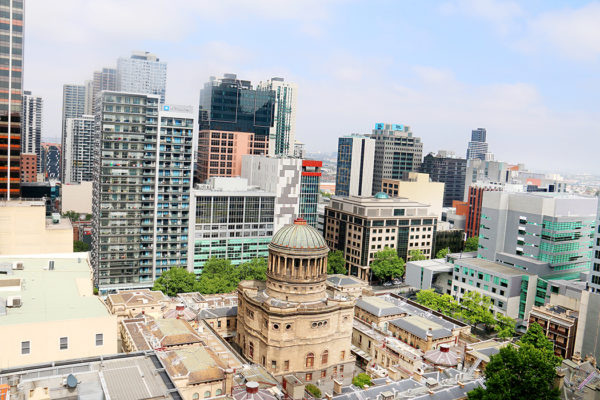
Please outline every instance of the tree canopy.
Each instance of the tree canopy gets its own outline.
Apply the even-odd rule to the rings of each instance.
[[[463,320],[470,324],[482,324],[497,331],[499,337],[504,338],[513,337],[515,332],[515,321],[511,318],[499,313],[495,316],[492,311],[491,299],[476,292],[467,292],[459,302],[450,295],[446,294],[442,295],[437,293],[432,289],[419,291],[416,296],[417,302],[425,306],[438,311],[446,315]]]
[[[183,293],[197,291],[198,285],[195,274],[193,272],[189,272],[184,268],[174,267],[162,273],[160,277],[156,279],[152,289],[161,291],[167,295],[172,297],[177,295],[179,293]]]
[[[153,289],[161,291],[169,296],[174,296],[180,293],[197,291],[204,294],[227,293],[235,290],[241,280],[266,280],[267,262],[265,258],[257,258],[237,266],[232,265],[230,260],[225,259],[211,258],[205,263],[202,273],[198,279],[193,272],[189,272],[184,268],[172,268],[156,280]]]
[[[307,391],[316,398],[321,398],[322,394],[320,389],[315,385],[311,384],[307,384],[305,387],[306,392]]]
[[[541,328],[537,323],[532,323],[527,332],[518,343],[519,347],[512,345],[502,348],[498,354],[492,356],[485,369],[486,389],[478,388],[468,393],[468,400],[525,399],[556,400],[560,398],[558,389],[554,387],[554,380],[556,376],[556,368],[561,364],[561,358],[554,355],[552,343],[545,337]]]
[[[73,251],[76,252],[86,252],[90,250],[90,246],[86,243],[82,241],[77,240],[73,242]]]
[[[450,251],[451,250],[447,247],[438,251],[435,257],[436,259],[440,259],[445,258]]]
[[[426,260],[427,258],[423,253],[421,250],[415,249],[417,250],[410,250],[408,257],[408,260],[411,261],[415,261]]]
[[[477,251],[478,249],[478,239],[480,239],[476,236],[474,236],[467,239],[466,239],[464,247],[464,251],[467,252]]]
[[[346,262],[342,251],[338,250],[330,251],[328,255],[327,272],[329,274],[346,274],[347,270],[345,266]]]
[[[365,385],[370,386],[372,385],[371,378],[368,374],[364,373],[360,373],[352,379],[352,384],[357,387],[362,389]]]
[[[405,269],[405,263],[403,259],[399,257],[395,249],[385,247],[383,250],[376,253],[373,261],[371,262],[370,267],[374,276],[381,281],[386,281],[394,278],[403,276]]]

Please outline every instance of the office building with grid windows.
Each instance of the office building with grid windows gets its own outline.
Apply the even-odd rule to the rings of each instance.
[[[194,114],[191,106],[160,105],[160,96],[104,91],[97,112],[97,127],[95,147],[100,154],[95,163],[93,197],[93,227],[92,260],[96,281],[101,291],[123,288],[150,287],[155,279],[172,267],[187,267],[191,262],[191,255],[188,251],[189,233],[189,213],[192,184],[194,133]]]
[[[94,155],[93,138],[95,127],[94,117],[91,115],[84,115],[78,118],[67,118],[63,151],[64,166],[62,182],[67,184],[78,183],[89,181],[93,181],[93,159]]]
[[[515,256],[522,259],[533,259],[547,264],[547,268],[536,271],[543,279],[579,279],[581,272],[588,272],[592,264],[593,238],[596,222],[597,198],[557,193],[517,193],[486,191],[483,195],[480,224],[478,257],[493,261],[499,261],[523,269],[517,261],[508,261],[506,257]]]
[[[206,261],[212,257],[230,260],[233,265],[238,265],[258,257],[268,257],[268,245],[273,235],[274,225],[275,193],[270,193],[248,185],[245,178],[213,177],[206,184],[197,186],[193,191],[191,210],[193,220],[192,227],[190,248],[194,248],[193,261],[193,269],[196,274],[200,274]]]
[[[373,169],[375,149],[375,140],[366,136],[353,134],[351,135],[340,137],[338,141],[338,152],[336,178],[335,194],[339,196],[370,196],[372,192]]]
[[[22,135],[22,152],[27,153],[35,153],[37,157],[36,173],[41,173],[41,149],[42,127],[42,117],[43,101],[41,97],[35,96],[29,91],[25,91],[23,96]]]
[[[117,60],[116,79],[116,90],[124,92],[135,93],[152,94],[160,96],[160,104],[165,102],[167,67],[167,63],[162,61],[155,55],[149,52],[138,51],[134,51],[129,58],[121,57]],[[94,74],[94,84],[95,90],[107,88],[110,88],[114,74],[114,70],[107,69],[102,71],[104,76],[97,77]]]
[[[420,138],[414,136],[409,126],[398,124],[377,123],[370,137],[375,140],[375,148],[373,177],[372,194],[378,193],[381,189],[382,183],[382,179],[402,179],[405,173],[413,171],[418,172],[422,159],[423,144]]]
[[[264,82],[260,82],[256,88],[273,91],[275,98],[274,113],[273,118],[274,122],[271,128],[269,138],[269,155],[281,155],[294,156],[294,149],[296,141],[296,115],[297,93],[298,89],[296,83],[285,82],[283,78],[276,77]]]
[[[384,193],[379,193],[372,197],[361,197],[353,196],[345,197],[333,196],[329,205],[325,207],[324,237],[330,250],[341,250],[344,254],[350,274],[366,281],[371,281],[370,264],[374,258],[376,253],[387,247],[397,250],[398,256],[406,260],[410,250],[420,250],[428,260],[432,257],[433,240],[436,230],[438,216],[431,213],[429,205],[416,202],[400,197],[391,197]]]

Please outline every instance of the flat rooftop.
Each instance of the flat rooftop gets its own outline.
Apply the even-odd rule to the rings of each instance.
[[[154,399],[182,399],[173,382],[166,372],[157,356],[153,353],[129,353],[90,359],[80,359],[61,361],[60,366],[49,364],[0,371],[0,384],[6,384],[16,378],[19,382],[17,387],[10,390],[11,398],[31,398],[32,394],[42,395],[46,387],[51,396],[44,398],[113,399],[131,400]],[[72,389],[66,388],[63,382],[71,373],[76,379],[76,386]]]
[[[484,269],[498,274],[502,274],[508,276],[512,276],[533,275],[523,270],[509,267],[502,264],[479,258],[472,258],[466,259],[456,260],[456,264],[469,267],[470,266],[475,268]]]
[[[422,267],[433,271],[442,272],[450,272],[453,268],[453,264],[446,262],[445,259],[429,259],[431,260],[409,261],[407,263],[418,267]]]
[[[416,336],[424,340],[427,340],[427,333],[430,332],[434,340],[447,337],[451,337],[452,333],[450,329],[445,328],[431,319],[428,319],[418,315],[412,315],[390,321],[391,324]]]
[[[0,281],[13,281],[18,278],[21,282],[21,286],[10,286],[4,285],[4,289],[0,291],[0,297],[5,299],[10,296],[20,296],[22,305],[14,308],[6,308],[6,315],[0,315],[0,326],[75,319],[95,318],[111,315],[99,297],[93,295],[92,288],[92,271],[85,253],[71,253],[45,256],[15,257],[0,256],[0,265],[16,262],[23,262],[24,270],[15,270],[9,269],[8,274],[0,274]],[[49,260],[54,260],[54,270],[48,270]]]

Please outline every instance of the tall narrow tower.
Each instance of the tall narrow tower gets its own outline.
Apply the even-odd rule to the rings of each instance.
[[[0,3],[0,10],[2,14],[3,22],[0,26],[2,37],[6,44],[0,47],[0,61],[7,76],[6,96],[7,100],[0,103],[0,199],[7,199],[20,196],[20,171],[21,137],[22,92],[23,59],[23,30],[24,26],[23,7],[24,0],[5,0]]]

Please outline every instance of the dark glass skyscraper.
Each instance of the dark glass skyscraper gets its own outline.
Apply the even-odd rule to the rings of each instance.
[[[273,125],[273,121],[275,98],[275,92],[268,89],[253,88],[250,81],[239,80],[235,74],[226,74],[220,80],[213,77],[205,85],[200,94],[200,114],[199,118],[200,130],[213,130],[243,132],[249,132],[261,135],[269,135],[270,129]]]
[[[442,182],[445,184],[444,188],[443,207],[452,207],[453,200],[463,201],[466,169],[466,159],[453,157],[449,157],[447,153],[441,152],[437,156],[431,153],[424,157],[423,162],[420,168],[420,172],[429,174],[431,181],[436,182]]]
[[[21,143],[22,85],[23,61],[23,0],[2,0],[0,4],[0,12],[3,18],[0,27],[0,85],[4,89],[0,91],[0,199],[7,199],[20,196],[20,165]]]
[[[198,156],[195,181],[201,183],[214,176],[241,176],[242,156],[247,154],[256,155],[267,155],[269,151],[269,140],[274,121],[275,92],[267,88],[253,88],[250,81],[240,80],[233,74],[225,74],[223,78],[217,79],[213,76],[200,92],[199,115]]]

